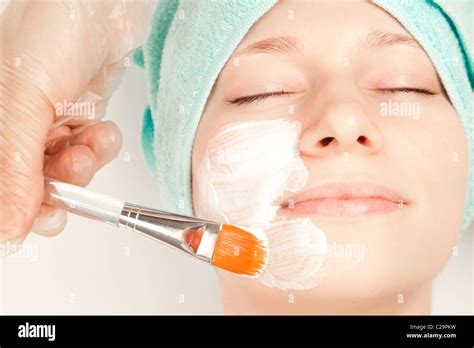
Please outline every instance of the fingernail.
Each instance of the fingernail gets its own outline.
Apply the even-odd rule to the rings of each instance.
[[[72,158],[72,172],[80,174],[86,172],[90,172],[92,169],[94,164],[92,158],[89,156],[79,156]]]
[[[118,128],[115,124],[111,123],[110,123],[100,130],[98,141],[100,142],[101,148],[105,149],[110,148],[114,148],[118,142],[122,141],[122,136],[119,129]]]
[[[66,212],[57,208],[53,213],[45,216],[41,216],[37,217],[33,224],[32,231],[36,233],[42,234],[49,233],[54,233],[61,229],[65,226],[66,220]]]

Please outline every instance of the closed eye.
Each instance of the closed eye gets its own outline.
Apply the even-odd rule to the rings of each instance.
[[[238,105],[249,104],[259,100],[268,99],[266,98],[275,97],[291,94],[291,92],[283,91],[278,91],[258,94],[254,95],[239,97],[235,99],[227,102],[227,103]],[[401,88],[391,88],[377,89],[377,91],[383,94],[398,93],[416,93],[430,95],[434,95],[435,93],[429,90],[421,88],[399,87]]]
[[[266,99],[272,97],[277,97],[279,96],[291,94],[291,92],[287,92],[283,90],[279,91],[264,93],[254,95],[239,97],[233,100],[227,102],[229,103],[237,105],[247,104],[252,103],[256,101]]]
[[[395,88],[379,89],[375,90],[383,94],[396,93],[416,93],[430,95],[434,95],[435,93],[429,90],[421,88],[399,87],[401,88]]]

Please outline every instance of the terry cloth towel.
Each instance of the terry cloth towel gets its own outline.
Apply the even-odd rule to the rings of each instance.
[[[153,19],[151,34],[143,46],[136,51],[133,61],[146,70],[150,104],[144,114],[142,130],[142,146],[146,162],[159,183],[161,206],[166,211],[187,215],[194,215],[191,187],[191,158],[194,139],[200,118],[213,85],[225,63],[253,24],[275,4],[278,0],[160,0]],[[435,1],[431,0],[374,0],[376,4],[396,18],[424,48],[436,68],[451,101],[463,124],[468,143],[469,168],[463,229],[468,227],[474,216],[474,130],[473,101],[474,79],[472,50],[474,26],[472,1],[468,0]]]

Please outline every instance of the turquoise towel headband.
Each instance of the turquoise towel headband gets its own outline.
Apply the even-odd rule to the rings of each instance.
[[[142,146],[146,162],[159,183],[162,208],[171,212],[187,215],[194,215],[191,187],[191,158],[194,139],[201,116],[213,85],[225,63],[253,24],[275,4],[278,0],[160,0],[153,19],[151,34],[142,47],[137,50],[134,56],[135,63],[144,68],[147,74],[150,105],[145,111],[142,128]],[[468,144],[469,167],[463,230],[468,227],[474,216],[474,121],[472,103],[474,85],[473,58],[472,51],[474,26],[472,4],[469,0],[447,1],[417,0],[377,0],[373,2],[399,20],[424,49],[432,61],[441,79],[451,101],[463,124]]]

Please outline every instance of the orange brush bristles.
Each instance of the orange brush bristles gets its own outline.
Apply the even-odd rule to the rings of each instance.
[[[250,276],[256,276],[261,274],[264,270],[266,266],[268,258],[268,248],[267,241],[253,234],[233,225],[223,224],[216,243],[212,261],[212,265],[234,273]]]

